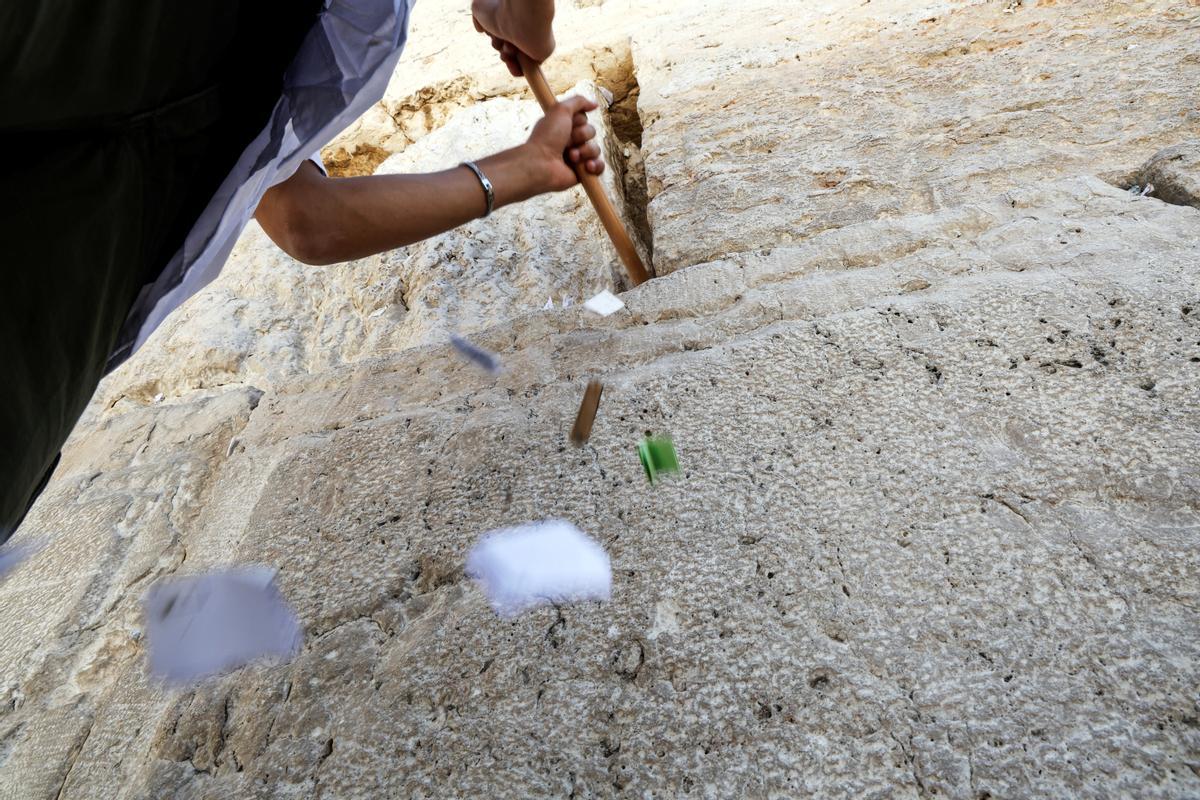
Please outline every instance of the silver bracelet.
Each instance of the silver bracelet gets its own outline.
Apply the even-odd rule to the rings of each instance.
[[[471,170],[479,180],[486,195],[486,210],[483,217],[490,215],[494,208],[494,203],[495,197],[492,183],[475,163],[471,161],[467,161],[460,164]]]

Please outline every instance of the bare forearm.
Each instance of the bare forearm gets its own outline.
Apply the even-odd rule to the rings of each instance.
[[[308,263],[322,265],[357,259],[417,242],[441,233],[485,214],[486,196],[478,178],[467,168],[461,166],[435,173],[403,175],[383,175],[338,179],[324,178],[313,168],[310,174],[301,176],[301,185],[275,198],[268,195],[257,216],[267,233],[293,255]],[[527,199],[538,192],[542,181],[520,147],[479,160],[478,165],[494,186],[496,208]]]
[[[327,178],[309,161],[288,179],[270,189],[261,200],[254,215],[268,236],[291,257],[308,264],[323,265],[357,259],[408,245],[446,231],[486,214],[486,194],[476,174],[462,166],[431,174],[385,175],[338,179]],[[568,189],[577,183],[576,168],[598,176],[604,169],[594,127],[587,123],[586,113],[596,108],[595,102],[576,96],[560,102],[535,124],[526,143],[476,162],[493,186],[495,208],[522,201],[541,193]]]
[[[331,238],[326,251],[326,263],[346,261],[408,245],[439,234],[485,214],[486,196],[478,178],[467,168],[460,166],[435,173],[407,175],[386,175],[334,180],[323,194],[327,206],[322,226]],[[481,160],[478,165],[494,186],[496,208],[521,201],[535,194],[534,182],[526,170],[519,150],[513,149]]]

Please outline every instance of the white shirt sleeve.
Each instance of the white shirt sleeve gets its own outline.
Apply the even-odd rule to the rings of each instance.
[[[404,46],[414,0],[323,0],[323,8],[284,76],[281,97],[263,128],[239,157],[175,253],[151,283],[144,287],[130,310],[105,369],[110,370],[135,352],[173,309],[216,278],[263,194],[273,185],[291,176],[302,161],[310,159],[326,173],[319,155],[303,156],[326,144],[383,97]]]

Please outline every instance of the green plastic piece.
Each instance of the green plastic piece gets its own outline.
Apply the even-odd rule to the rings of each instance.
[[[647,476],[652,485],[656,483],[661,473],[676,472],[680,470],[677,456],[671,438],[648,436],[638,444],[639,457]]]

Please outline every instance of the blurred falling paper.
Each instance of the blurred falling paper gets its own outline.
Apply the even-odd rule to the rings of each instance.
[[[537,606],[552,603],[592,600],[608,600],[611,594],[611,569],[608,556],[602,547],[573,525],[563,520],[548,520],[492,531],[484,534],[468,556],[466,567],[467,574],[478,581],[496,613],[503,617],[510,617]]]
[[[13,548],[9,548],[0,552],[0,580],[16,567],[25,558],[26,554],[22,551]]]
[[[42,548],[42,543],[25,543],[15,544],[10,542],[0,549],[0,580],[2,580],[25,560]]]
[[[287,660],[297,653],[302,643],[302,630],[295,615],[274,585],[274,570],[261,566],[161,581],[150,588],[143,599],[149,654],[149,670],[155,677],[172,684],[189,683],[238,668],[255,659],[269,656]]]
[[[493,375],[497,374],[501,368],[500,360],[495,354],[476,345],[452,332],[450,338],[452,344],[466,359]]]
[[[584,303],[586,309],[602,316],[608,316],[624,307],[624,303],[609,290],[604,290],[588,300]]]
[[[676,473],[680,471],[678,459],[671,437],[667,436],[652,436],[648,434],[638,445],[639,458],[642,464],[647,477],[651,484],[655,484],[663,473]]]

